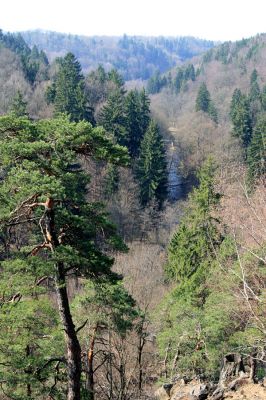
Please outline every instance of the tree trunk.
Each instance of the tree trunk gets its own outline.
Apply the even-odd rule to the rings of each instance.
[[[75,329],[70,310],[66,286],[65,276],[64,271],[64,267],[62,263],[57,263],[56,268],[57,268],[56,285],[57,303],[58,301],[59,312],[65,335],[65,339],[67,350],[68,381],[68,387],[67,400],[80,400],[80,389],[81,367],[81,350],[80,346]]]
[[[61,320],[65,336],[65,340],[67,351],[68,383],[67,400],[80,400],[80,390],[81,368],[81,350],[70,310],[69,301],[67,292],[65,270],[63,262],[57,262],[55,265],[55,283],[58,307]],[[60,246],[60,243],[55,231],[55,216],[53,207],[54,203],[52,198],[48,198],[46,202],[44,214],[40,222],[41,227],[46,240],[50,247],[52,252],[54,252],[56,248]]]
[[[94,328],[90,345],[88,351],[87,364],[88,362],[87,382],[88,396],[88,400],[94,400],[94,370],[93,366],[94,354],[94,349],[96,337],[97,333],[98,325],[96,324],[95,328]]]

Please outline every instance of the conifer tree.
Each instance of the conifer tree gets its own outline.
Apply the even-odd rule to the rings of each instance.
[[[27,110],[27,103],[23,98],[22,94],[19,90],[13,99],[10,110],[11,114],[12,113],[17,117],[27,116],[28,115]]]
[[[89,178],[78,163],[79,157],[93,157],[116,163],[124,163],[128,161],[127,151],[105,137],[104,132],[101,128],[94,128],[85,121],[74,123],[63,117],[53,120],[31,121],[24,117],[16,118],[13,114],[0,118],[2,184],[0,192],[0,225],[2,238],[1,245],[1,267],[6,272],[1,283],[4,295],[3,301],[7,317],[12,318],[11,312],[17,302],[22,311],[21,316],[13,319],[15,329],[8,330],[4,321],[1,329],[5,329],[6,334],[20,332],[27,336],[19,349],[19,358],[24,350],[25,358],[19,369],[14,368],[11,376],[9,368],[1,364],[1,379],[5,386],[4,390],[19,399],[31,397],[37,399],[39,395],[35,385],[36,380],[42,381],[42,375],[46,375],[55,362],[66,366],[67,394],[62,396],[70,400],[81,400],[81,349],[78,337],[79,328],[74,325],[67,288],[68,276],[74,273],[87,279],[96,279],[100,276],[115,282],[119,277],[111,271],[113,260],[101,251],[100,243],[118,248],[123,248],[121,241],[117,238],[114,227],[108,220],[106,213],[99,204],[87,203],[86,196]],[[38,299],[38,293],[45,295],[45,288],[40,285],[46,279],[53,283],[54,291],[58,305],[58,312],[61,322],[61,330],[64,334],[66,353],[45,359],[44,348],[40,350],[41,356],[39,361],[35,364],[38,341],[30,344],[32,335],[36,337],[41,328],[36,329],[35,333],[26,332],[31,323],[23,320],[23,307]],[[25,391],[16,397],[12,394],[20,389],[20,383],[16,384],[16,374],[20,374],[24,381]],[[27,313],[29,322],[46,317],[42,309],[38,312]],[[16,363],[19,359],[10,357],[8,361]],[[47,395],[54,385],[51,380]]]
[[[258,178],[266,174],[266,115],[260,117],[255,127],[250,144],[248,148],[248,155],[247,157],[249,178],[252,183],[255,183]]]
[[[124,145],[128,145],[128,134],[126,128],[126,122],[127,120],[125,106],[125,101],[123,93],[120,89],[115,90],[109,97],[106,103],[103,107],[101,111],[98,119],[98,123],[104,127],[106,131],[112,133],[116,139],[118,144]]]
[[[139,92],[139,105],[140,121],[140,125],[142,133],[142,137],[143,137],[149,125],[150,121],[150,100],[146,93],[145,89],[143,89],[143,90]]]
[[[232,98],[231,105],[230,114],[233,126],[233,133],[232,131],[233,136],[238,137],[241,141],[244,148],[246,149],[250,142],[252,134],[252,120],[251,115],[250,104],[249,100],[246,95],[242,94],[240,90],[236,89],[234,93]]]
[[[196,111],[202,111],[206,113],[208,113],[210,101],[211,101],[210,96],[210,94],[205,83],[203,82],[200,86],[200,88],[199,88],[196,100]]]
[[[212,120],[216,123],[218,123],[218,113],[216,108],[212,100],[209,92],[205,83],[203,82],[200,86],[197,96],[196,101],[196,111],[202,111],[208,114]]]
[[[139,97],[137,90],[131,90],[127,95],[125,99],[126,126],[127,136],[127,141],[128,139],[127,145],[130,154],[133,159],[139,155],[139,151],[140,143],[142,139],[144,133],[141,124],[140,106]]]
[[[166,269],[167,274],[176,280],[180,285],[196,294],[201,284],[207,276],[210,265],[215,257],[215,248],[222,241],[217,226],[217,220],[212,216],[212,212],[219,202],[220,196],[215,190],[214,183],[215,167],[213,162],[210,158],[202,167],[198,175],[199,181],[199,187],[193,190],[189,200],[189,207],[169,245],[168,252],[168,263]]]
[[[82,75],[80,63],[78,61],[72,53],[68,53],[64,58],[58,59],[59,69],[55,81],[52,86],[48,88],[46,96],[47,96],[47,101],[53,103],[55,108],[55,114],[61,113],[65,113],[69,115],[71,120],[77,122],[84,119],[85,120],[94,123],[92,110],[87,103],[87,98],[85,92],[85,85],[84,76]]]
[[[261,100],[262,110],[265,111],[266,111],[266,85],[265,85],[262,90],[261,96]]]
[[[137,175],[140,187],[140,200],[142,205],[145,206],[154,200],[158,202],[160,208],[167,196],[167,167],[164,148],[162,138],[157,124],[152,119],[141,143],[140,150],[140,154],[137,167]]]
[[[250,101],[260,101],[260,94],[261,96],[260,90],[257,79],[258,78],[258,74],[256,69],[254,69],[251,75],[250,80],[250,91],[249,95]]]

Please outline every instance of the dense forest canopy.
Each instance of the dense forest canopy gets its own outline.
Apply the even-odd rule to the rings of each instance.
[[[157,71],[163,72],[168,70],[178,62],[186,60],[211,48],[214,46],[214,42],[190,37],[179,37],[177,38],[129,36],[125,35],[122,37],[90,37],[39,31],[28,31],[20,33],[30,47],[36,45],[40,50],[44,50],[50,60],[58,56],[62,56],[71,51],[77,58],[86,72],[96,68],[100,63],[107,69],[115,68],[126,80],[147,79]]]

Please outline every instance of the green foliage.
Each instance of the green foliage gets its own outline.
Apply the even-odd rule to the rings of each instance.
[[[125,35],[121,37],[89,37],[51,32],[30,31],[21,33],[30,47],[37,45],[39,49],[44,49],[48,55],[59,56],[63,53],[71,52],[76,55],[82,66],[83,70],[88,71],[95,70],[100,63],[106,69],[115,68],[127,80],[132,80],[139,79],[146,80],[155,74],[158,69],[162,73],[175,66],[177,58],[183,61],[203,52],[214,46],[214,42],[190,37],[177,37],[177,38],[129,36]]]
[[[98,324],[107,329],[111,329],[123,336],[128,330],[132,329],[134,320],[138,317],[138,312],[135,306],[135,302],[125,289],[121,281],[105,279],[98,279],[100,280],[88,283],[85,287],[82,295],[78,295],[73,305],[81,315],[90,315],[90,323],[95,325]]]
[[[168,77],[160,75],[159,70],[148,80],[147,87],[147,92],[151,94],[159,93],[163,87],[168,87],[174,92],[178,93],[185,88],[186,84],[189,80],[195,81],[196,77],[194,66],[192,63],[182,67],[178,67],[176,71],[175,77],[172,77],[171,73],[169,73]]]
[[[55,316],[55,311],[48,300],[44,299],[37,299],[32,296],[21,300],[2,304],[1,309],[0,324],[1,328],[0,349],[0,360],[1,364],[0,373],[0,379],[4,384],[5,392],[10,398],[19,400],[32,398],[37,399],[41,399],[50,393],[60,399],[63,394],[61,388],[55,386],[52,390],[54,379],[61,379],[63,383],[65,379],[65,369],[62,352],[63,340],[63,335],[58,328],[59,322]],[[54,369],[57,362],[59,366],[58,370]]]
[[[28,115],[27,110],[27,102],[25,101],[24,100],[21,92],[19,90],[16,95],[13,99],[10,110],[11,114],[12,113],[17,117],[21,117],[26,116]]]
[[[123,145],[127,145],[128,141],[126,127],[126,114],[124,100],[124,94],[118,89],[110,95],[106,103],[103,107],[100,114],[98,119],[98,123],[104,127],[106,131],[112,133],[116,139],[119,144]]]
[[[244,148],[247,148],[250,142],[252,134],[252,123],[250,106],[250,102],[246,95],[242,94],[240,90],[236,89],[233,94],[230,110],[230,114],[233,126],[233,130],[232,135],[240,139]]]
[[[166,86],[167,82],[166,78],[161,76],[159,71],[156,71],[156,72],[153,76],[149,78],[147,85],[147,91],[149,94],[153,94],[158,93],[160,92],[162,88]]]
[[[153,200],[158,201],[160,208],[167,195],[167,169],[164,146],[162,140],[157,124],[153,121],[151,121],[141,143],[139,160],[137,166],[137,175],[140,187],[140,200],[142,205],[146,206]]]
[[[265,111],[266,111],[266,85],[265,85],[262,90],[261,95],[261,100],[262,110]]]
[[[248,148],[248,154],[247,158],[248,168],[249,180],[254,183],[259,177],[263,176],[266,172],[266,115],[262,115],[258,121],[254,129],[252,137],[250,144]]]
[[[77,122],[83,119],[87,121],[94,122],[92,111],[88,104],[85,92],[85,83],[84,78],[81,72],[81,68],[80,64],[72,53],[68,53],[64,58],[58,59],[59,69],[54,84],[47,89],[46,97],[48,102],[53,102],[55,109],[55,114],[64,113],[69,114],[71,121]]]
[[[3,34],[0,29],[1,34],[0,37],[0,44],[2,44],[6,47],[15,52],[20,58],[20,59],[25,77],[32,86],[35,83],[38,77],[43,80],[47,79],[47,72],[48,60],[46,55],[43,51],[39,52],[36,46],[33,46],[32,51],[23,38],[21,34],[15,34],[9,33]]]
[[[166,271],[169,277],[173,278],[181,284],[178,290],[187,289],[195,293],[199,290],[200,286],[205,280],[215,256],[215,250],[220,244],[222,240],[217,225],[217,220],[213,217],[211,212],[217,205],[221,196],[215,192],[214,181],[215,168],[213,163],[210,159],[204,165],[199,173],[199,187],[194,189],[190,197],[189,207],[176,232],[173,236],[169,245],[168,252],[168,262],[166,267]],[[204,292],[200,296],[204,296]]]
[[[89,178],[78,163],[80,155],[91,157],[119,165],[125,165],[128,160],[127,150],[107,138],[102,128],[93,128],[90,123],[83,121],[76,123],[63,116],[58,119],[34,121],[11,114],[0,118],[0,129],[1,141],[0,150],[2,183],[0,192],[1,250],[1,315],[0,319],[1,331],[5,333],[0,340],[0,360],[6,360],[1,363],[0,374],[1,380],[4,384],[3,389],[17,399],[42,398],[50,392],[59,400],[61,388],[65,394],[65,367],[64,347],[62,343],[61,327],[55,316],[54,306],[50,303],[46,285],[38,285],[38,281],[44,279],[55,282],[57,278],[57,265],[63,266],[63,273],[70,271],[89,280],[105,279],[115,284],[121,278],[110,270],[114,261],[107,253],[114,249],[126,249],[100,203],[90,203],[86,200]],[[50,252],[49,242],[44,242],[44,229],[47,233],[46,218],[43,213],[46,198],[54,199],[54,232],[59,237],[57,246]],[[59,359],[58,369],[54,368]],[[9,342],[9,347],[4,346]]]
[[[218,123],[218,113],[216,108],[212,100],[209,92],[207,88],[206,83],[203,82],[200,86],[198,92],[196,100],[196,105],[195,107],[196,111],[202,111],[208,114],[212,120],[216,123]]]
[[[144,134],[143,129],[141,123],[141,114],[139,97],[139,93],[136,90],[128,92],[125,100],[126,125],[125,126],[127,134],[127,146],[129,150],[130,155],[134,158],[138,156],[139,152],[140,143]],[[145,123],[146,126],[146,120]]]
[[[139,154],[139,150],[141,141],[150,121],[150,108],[149,110],[150,101],[144,90],[140,91],[135,90],[129,91],[126,95],[122,89],[116,89],[109,97],[106,103],[101,110],[98,121],[107,131],[113,134],[118,143],[127,147],[132,158],[136,158]]]

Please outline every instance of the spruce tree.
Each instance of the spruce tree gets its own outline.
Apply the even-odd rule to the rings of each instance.
[[[139,92],[139,105],[140,121],[140,125],[142,133],[142,137],[143,137],[149,125],[150,121],[150,100],[144,88],[143,90]]]
[[[181,286],[190,292],[194,292],[195,295],[208,274],[208,270],[215,257],[215,248],[221,241],[221,237],[218,229],[217,220],[213,217],[212,212],[219,202],[220,196],[215,190],[214,182],[215,168],[213,161],[210,158],[202,167],[198,175],[199,183],[199,187],[193,190],[189,200],[189,207],[169,245],[168,252],[168,263],[166,269],[167,274],[178,282]]]
[[[206,113],[208,113],[210,101],[211,101],[210,96],[210,94],[205,83],[203,82],[200,86],[198,92],[196,100],[196,111],[202,111]]]
[[[265,85],[262,90],[261,96],[261,100],[262,110],[265,111],[266,111],[266,85]]]
[[[196,111],[202,111],[208,114],[212,120],[216,123],[218,123],[218,112],[212,100],[209,92],[205,83],[203,82],[200,86],[197,96],[196,101],[196,108],[195,106]]]
[[[68,53],[64,58],[58,59],[59,69],[54,83],[47,91],[47,101],[53,103],[55,108],[55,114],[61,113],[65,113],[70,116],[71,121],[77,122],[84,119],[85,120],[94,123],[92,109],[89,107],[85,91],[85,82],[81,70],[81,65],[72,53]]]
[[[247,158],[249,179],[254,184],[258,178],[266,174],[266,115],[260,117],[255,127],[250,144],[248,148],[248,154]]]
[[[249,95],[250,101],[254,102],[255,101],[260,101],[260,97],[261,95],[260,90],[257,79],[258,78],[258,74],[256,69],[254,69],[251,75],[250,80],[250,90]]]
[[[140,150],[140,154],[137,166],[137,176],[140,187],[140,200],[142,205],[146,206],[153,201],[157,201],[160,209],[167,196],[167,167],[164,147],[161,134],[158,126],[152,119],[141,143]]]
[[[127,145],[129,152],[132,158],[138,157],[140,144],[144,133],[142,127],[141,123],[140,104],[138,92],[135,90],[131,90],[127,95],[125,99],[125,105],[126,121],[127,141],[128,139]]]
[[[235,90],[232,98],[230,114],[233,126],[232,135],[240,139],[244,148],[246,149],[250,142],[252,134],[252,122],[250,106],[250,102],[246,95],[242,94],[240,90]]]
[[[104,127],[106,131],[112,133],[116,139],[118,144],[124,145],[128,145],[128,133],[126,129],[126,122],[127,120],[125,106],[125,101],[123,93],[120,89],[115,90],[109,97],[106,103],[103,107],[99,115],[98,119],[98,123]]]

